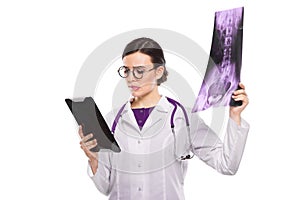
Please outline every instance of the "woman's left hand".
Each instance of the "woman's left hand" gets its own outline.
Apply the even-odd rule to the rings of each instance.
[[[245,108],[248,105],[249,101],[248,97],[245,90],[245,86],[241,83],[239,83],[239,87],[240,85],[241,89],[235,91],[233,94],[232,98],[236,101],[242,101],[242,105],[240,106],[231,106],[230,109],[230,117],[240,125],[241,117],[241,113]]]

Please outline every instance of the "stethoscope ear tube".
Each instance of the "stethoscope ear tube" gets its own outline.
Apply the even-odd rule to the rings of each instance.
[[[184,107],[178,102],[168,97],[167,96],[167,100],[174,106],[174,108],[171,115],[171,121],[170,121],[172,132],[174,139],[174,154],[175,158],[177,158],[176,151],[176,145],[177,147],[175,129],[174,119],[175,113],[177,109],[177,105],[181,108],[184,114],[188,134],[189,142],[193,152],[193,154],[192,156],[188,154],[189,155],[179,157],[179,160],[183,160],[190,159],[194,157],[194,154],[195,150],[192,144],[191,138],[190,135],[190,126],[188,116],[186,111]]]

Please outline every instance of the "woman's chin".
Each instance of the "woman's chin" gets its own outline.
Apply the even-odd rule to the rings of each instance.
[[[141,97],[141,94],[140,93],[136,91],[132,91],[131,94],[133,97]]]
[[[136,98],[141,98],[147,95],[148,94],[141,91],[133,91],[132,90],[131,95]]]

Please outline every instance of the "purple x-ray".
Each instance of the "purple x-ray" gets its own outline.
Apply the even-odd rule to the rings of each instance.
[[[231,99],[232,93],[238,88],[238,84],[240,81],[240,76],[242,57],[242,47],[243,25],[243,15],[244,9],[242,7],[229,10],[221,11],[215,13],[214,27],[212,43],[210,54],[210,56],[205,74],[200,91],[193,107],[192,112],[202,111],[212,106],[216,107],[219,106],[226,106],[233,103]]]

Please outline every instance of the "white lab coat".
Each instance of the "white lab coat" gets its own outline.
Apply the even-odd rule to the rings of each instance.
[[[184,160],[176,159],[183,155],[187,155],[191,150],[200,159],[219,172],[223,174],[233,175],[237,172],[244,148],[249,128],[249,125],[243,119],[239,127],[234,121],[229,118],[227,129],[223,143],[219,138],[203,121],[196,113],[192,114],[189,111],[190,129],[190,139],[182,110],[178,107],[174,117],[175,131],[175,138],[172,133],[170,125],[171,116],[174,106],[168,102],[168,101],[163,95],[160,100],[149,116],[141,131],[140,131],[129,102],[126,105],[118,122],[114,135],[121,149],[121,153],[115,153],[105,150],[99,151],[99,163],[97,171],[93,176],[89,167],[89,175],[94,182],[98,190],[105,195],[109,195],[109,199],[114,200],[156,199],[163,200],[184,200],[184,194],[183,186],[187,168],[188,160]],[[107,121],[110,126],[112,125],[118,110],[114,110],[108,114]]]

